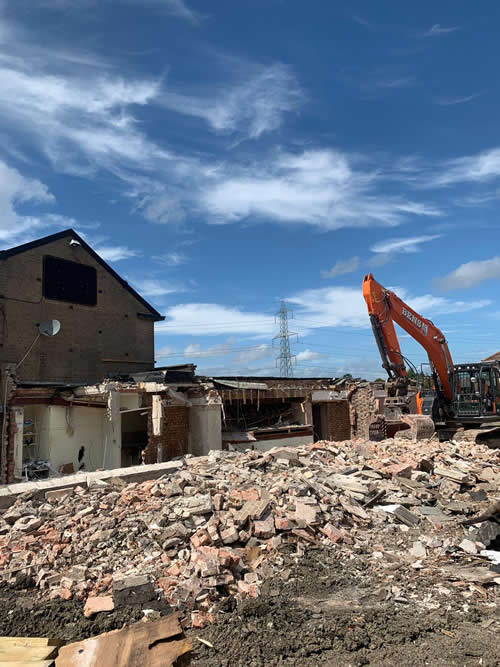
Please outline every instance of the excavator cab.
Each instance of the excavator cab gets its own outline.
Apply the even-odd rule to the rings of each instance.
[[[470,419],[471,424],[485,420],[500,419],[500,374],[498,364],[494,363],[464,364],[456,365],[453,377],[453,411],[457,420],[465,421]]]

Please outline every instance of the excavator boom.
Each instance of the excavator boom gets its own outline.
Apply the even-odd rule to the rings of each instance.
[[[450,352],[443,333],[429,320],[422,317],[393,292],[386,289],[375,280],[371,273],[364,277],[362,288],[377,344],[382,358],[383,366],[386,370],[390,378],[405,378],[407,375],[396,332],[394,321],[426,349],[431,364],[439,378],[444,395],[450,402],[453,398],[452,393],[451,377],[453,373],[454,367]]]

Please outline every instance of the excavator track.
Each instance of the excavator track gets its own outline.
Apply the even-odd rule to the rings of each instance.
[[[440,439],[452,439],[458,442],[465,442],[485,445],[491,449],[500,449],[500,425],[496,424],[493,426],[486,426],[478,428],[465,428],[461,427],[450,430],[446,428],[438,432]]]

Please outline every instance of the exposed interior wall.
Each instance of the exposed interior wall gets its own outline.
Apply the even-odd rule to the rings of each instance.
[[[24,420],[24,408],[19,406],[12,409],[11,413],[13,422],[15,425],[15,429],[13,435],[14,463],[14,469],[13,474],[15,479],[21,479],[23,472],[23,442]]]
[[[333,441],[339,441],[351,439],[351,430],[349,405],[347,400],[337,400],[324,404],[327,429],[327,439]]]
[[[35,458],[48,459],[49,449],[49,405],[28,405],[24,407],[24,420],[32,422],[32,426],[27,426],[25,431],[34,433],[34,441],[33,446],[24,448],[26,457]]]
[[[94,407],[41,405],[37,406],[26,406],[24,415],[35,419],[38,438],[37,457],[50,461],[53,468],[57,471],[63,465],[72,464],[75,471],[80,470],[93,471],[99,468],[112,468],[119,467],[121,462],[121,437],[109,420],[105,409]]]
[[[151,410],[148,410],[148,445],[144,452],[144,462],[147,464],[167,461],[175,457],[184,455],[188,452],[189,442],[189,408],[185,405],[166,405],[163,410],[162,431],[160,435],[153,435],[152,414]],[[148,396],[148,401],[151,406],[151,396]]]
[[[194,405],[189,408],[189,453],[198,456],[205,455],[212,450],[219,450],[222,448],[221,425],[221,405]]]
[[[309,409],[310,407],[310,403],[305,401],[304,402],[298,401],[292,402],[291,408],[293,417],[293,421],[300,425],[312,424],[312,415]],[[308,421],[308,417],[311,414],[311,421]]]
[[[358,437],[369,438],[369,428],[377,413],[374,395],[371,387],[368,384],[364,386],[356,386],[350,389],[348,393],[348,398],[350,405],[351,437]]]
[[[148,415],[143,412],[140,408],[133,412],[127,412],[121,415],[121,466],[126,467],[134,465],[139,465],[141,462],[141,453],[148,443]]]

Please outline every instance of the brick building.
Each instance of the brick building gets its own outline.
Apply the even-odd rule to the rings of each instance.
[[[154,323],[164,318],[149,304],[97,254],[75,231],[68,230],[0,252],[0,365],[15,367],[21,360],[37,335],[39,322],[56,319],[61,322],[61,329],[55,338],[40,336],[33,349],[16,371],[16,376],[20,381],[68,383],[92,383],[115,374],[146,370],[154,367]]]

